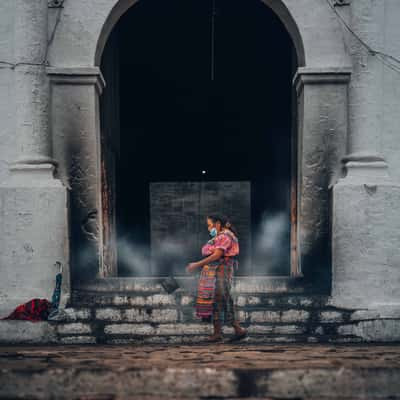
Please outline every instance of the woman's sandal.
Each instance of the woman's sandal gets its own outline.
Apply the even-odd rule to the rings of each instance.
[[[213,336],[210,336],[206,338],[206,342],[211,343],[217,342],[221,342],[223,339],[223,337],[221,335],[217,336],[211,335]]]
[[[235,342],[245,338],[248,337],[248,333],[246,329],[245,331],[240,334],[236,334],[227,341],[229,342]]]

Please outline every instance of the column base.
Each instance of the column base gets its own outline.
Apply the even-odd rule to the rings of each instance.
[[[382,182],[382,180],[389,182],[391,182],[388,172],[388,166],[385,160],[379,153],[361,152],[352,153],[342,158],[342,160],[345,164],[345,168],[347,173],[345,178],[347,183],[353,182],[364,183]]]
[[[13,310],[17,305],[36,297],[43,298],[50,300],[55,286],[55,277],[58,270],[55,265],[57,260],[63,264],[63,276],[61,306],[69,302],[69,288],[70,282],[69,271],[68,218],[68,198],[67,191],[60,181],[53,177],[54,166],[50,164],[44,165],[30,165],[16,165],[10,168],[11,174],[10,179],[0,186],[0,263],[3,277],[0,281],[0,309],[3,314]]]
[[[331,304],[339,307],[376,309],[400,303],[400,214],[399,210],[400,198],[400,184],[390,179],[385,161],[380,160],[349,160],[346,165],[347,171],[347,177],[340,179],[331,189],[332,249],[332,295]]]

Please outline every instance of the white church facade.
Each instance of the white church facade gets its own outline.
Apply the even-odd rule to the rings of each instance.
[[[122,53],[129,47],[134,57],[136,47],[132,43],[146,42],[149,32],[165,35],[154,19],[145,20],[142,36],[114,40],[112,34],[124,22],[119,35],[134,25],[134,9],[148,0],[3,0],[0,5],[0,237],[0,311],[5,316],[18,305],[32,298],[50,298],[53,290],[57,261],[63,265],[61,308],[65,310],[63,320],[47,322],[33,334],[39,342],[118,342],[171,333],[176,338],[194,333],[186,309],[193,300],[185,291],[171,296],[162,292],[156,274],[120,277],[117,265],[115,179],[118,186],[118,171],[110,148],[114,148],[113,134],[119,130],[120,94],[130,73],[116,77],[115,58],[118,43],[126,43],[118,49],[120,59],[127,60]],[[243,318],[254,330],[261,341],[265,332],[274,332],[274,322],[283,327],[282,334],[308,341],[328,340],[333,329],[332,340],[400,340],[400,134],[399,129],[400,97],[400,3],[396,0],[258,0],[291,43],[285,61],[291,60],[286,81],[291,109],[288,115],[287,156],[275,170],[283,171],[285,161],[291,162],[286,194],[288,224],[287,268],[284,273],[272,275],[259,269],[256,277],[246,273],[236,278],[237,299]],[[266,72],[266,84],[278,78],[278,71],[285,67],[266,44],[265,49],[276,68]],[[0,340],[7,342],[11,332],[19,331],[12,323],[0,321]],[[129,171],[122,179],[133,187],[140,179],[141,170],[138,166],[134,180],[129,181]],[[157,309],[148,322],[143,316],[140,307]],[[15,333],[16,343],[28,340],[22,333]],[[139,11],[148,16],[158,2],[150,0],[152,9]],[[265,165],[265,176],[272,176],[273,165]],[[143,44],[138,52],[142,57],[150,49]],[[251,140],[251,132],[245,132],[239,140]],[[240,182],[239,172],[226,180]],[[146,99],[137,97],[142,113]],[[217,41],[216,62],[222,64]],[[135,120],[135,106],[127,113]],[[167,126],[160,135],[172,135]],[[182,5],[174,0],[170,6],[178,8]],[[273,149],[279,159],[279,145]],[[149,325],[149,321],[159,324],[159,328]],[[159,141],[154,135],[154,147]],[[177,172],[170,180],[177,180]]]

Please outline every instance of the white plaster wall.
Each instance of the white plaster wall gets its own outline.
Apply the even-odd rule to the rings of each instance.
[[[50,65],[54,67],[80,67],[96,65],[96,52],[100,41],[105,41],[108,32],[118,18],[136,0],[95,0],[87,1],[65,0],[64,7],[61,12],[61,17],[49,55]],[[338,21],[336,16],[330,8],[325,0],[284,0],[286,7],[278,0],[262,0],[272,7],[282,18],[286,18],[284,22],[293,33],[298,30],[303,41],[305,56],[305,66],[312,68],[325,68],[344,67],[353,64],[347,54],[349,34]],[[390,173],[394,179],[400,180],[400,142],[399,138],[400,92],[400,73],[383,66],[375,78],[381,81],[382,89],[376,111],[381,117],[379,134],[381,150],[389,165]],[[0,66],[0,183],[6,180],[8,173],[7,163],[13,160],[15,155],[15,117],[14,74],[10,66]],[[400,0],[351,0],[356,2],[375,1],[381,8],[377,19],[373,25],[376,30],[384,33],[383,46],[380,50],[400,58]],[[14,62],[14,28],[15,0],[0,0],[0,60]],[[49,9],[51,31],[59,9]],[[339,11],[347,15],[347,7],[341,7]],[[352,76],[353,84],[357,84],[357,76]],[[293,19],[287,18],[290,13]]]
[[[0,64],[0,157],[0,183],[5,181],[9,175],[8,165],[7,163],[15,158],[15,106],[14,83],[14,76],[13,71],[10,66]],[[14,0],[0,0],[0,61],[14,62],[14,26],[15,4]]]
[[[115,20],[127,9],[134,4],[136,0],[107,0],[83,1],[65,0],[60,19],[48,57],[51,66],[67,67],[92,66],[96,63],[95,58],[99,41],[106,39],[106,31],[111,29]],[[312,67],[341,66],[350,65],[344,45],[342,28],[324,0],[285,0],[285,6],[279,0],[262,0],[270,6],[283,18],[285,23],[293,32],[298,29],[304,42],[306,65]],[[14,77],[13,70],[8,66],[0,65],[0,182],[5,181],[9,176],[7,163],[15,158],[16,151]],[[0,0],[0,60],[14,62],[14,24],[15,0]],[[393,100],[400,89],[391,83],[391,76],[387,76],[384,83],[392,93],[385,99],[386,103],[394,104]],[[384,144],[391,152],[390,156],[398,174],[400,174],[400,162],[396,158],[393,143],[391,139]],[[389,113],[385,113],[386,130],[392,137],[395,130],[395,117]],[[59,9],[50,7],[49,30],[52,31]],[[392,14],[387,16],[392,20],[392,27],[387,26],[388,35],[397,29],[397,38],[399,30],[395,25],[396,17]],[[397,0],[387,0],[391,7],[398,12]],[[395,36],[388,45],[395,46]],[[290,13],[294,19],[289,18]]]
[[[366,88],[365,95],[357,99],[358,104],[349,110],[349,120],[369,119],[360,133],[364,148],[381,153],[389,165],[389,173],[393,179],[400,180],[400,160],[398,156],[400,149],[400,142],[399,138],[400,132],[399,118],[400,112],[400,63],[392,62],[399,71],[394,70],[380,61],[378,57],[369,55],[367,59],[365,51],[361,56],[357,54],[360,44],[354,40],[351,33],[341,23],[345,46],[349,53],[353,54],[351,61],[353,67],[352,80],[349,88],[362,88],[366,81],[361,78],[370,73],[371,85]],[[400,0],[352,0],[352,4],[364,5],[364,15],[357,14],[357,18],[363,22],[363,38],[372,49],[391,55],[400,60]],[[351,26],[350,7],[338,7],[337,10],[346,22]],[[365,96],[372,94],[370,100]],[[353,133],[350,125],[350,134]],[[356,63],[362,63],[361,67]],[[356,116],[356,110],[360,110]],[[367,26],[370,30],[365,30]]]
[[[135,0],[109,0],[81,1],[65,0],[64,7],[60,23],[55,36],[54,44],[50,50],[49,58],[52,65],[63,67],[92,66],[96,64],[95,58],[98,42],[103,40],[120,15],[136,2]],[[341,26],[325,0],[285,0],[283,6],[281,0],[262,0],[283,18],[289,30],[299,30],[304,43],[306,62],[307,66],[317,67],[348,66],[350,62],[346,55],[345,47],[342,38],[343,34]],[[292,17],[290,22],[289,13]]]
[[[50,49],[49,60],[52,66],[92,66],[95,62],[95,54],[101,32],[118,0],[96,0],[96,2],[82,2],[66,0],[54,41]],[[292,15],[303,38],[306,56],[306,65],[316,67],[349,65],[343,38],[348,35],[324,0],[286,0],[285,4]],[[383,93],[382,106],[383,110],[382,115],[381,149],[388,162],[392,177],[400,180],[400,160],[398,156],[400,149],[399,131],[400,99],[400,73],[383,66],[382,76],[376,78],[382,80]],[[13,70],[8,66],[0,65],[0,183],[8,177],[7,162],[13,159],[15,154],[15,107]],[[382,4],[384,8],[381,21],[377,21],[377,26],[384,31],[384,48],[381,50],[400,58],[400,2],[396,0],[383,0]],[[11,0],[1,0],[0,5],[0,60],[14,62],[14,20],[15,2]],[[264,1],[283,14],[278,1],[273,0]],[[117,7],[124,9],[133,4],[134,0],[124,0]],[[49,9],[52,18],[59,9]],[[338,10],[346,14],[346,8],[342,7]]]
[[[325,0],[284,0],[285,5],[297,24],[304,44],[306,59],[306,66],[316,68],[351,66],[351,62],[348,56],[344,40],[344,32],[341,25]],[[274,0],[264,0],[264,2],[273,8],[278,1]]]
[[[389,166],[389,173],[393,179],[400,180],[400,83],[400,64],[397,64],[399,72],[394,71],[388,67],[384,65],[382,78],[383,92],[383,100],[382,105],[383,109],[382,124],[382,151]],[[381,28],[384,32],[384,47],[383,51],[400,59],[400,0],[385,0],[384,19],[381,23]]]

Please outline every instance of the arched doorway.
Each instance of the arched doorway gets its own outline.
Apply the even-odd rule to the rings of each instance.
[[[133,5],[114,26],[103,51],[101,69],[107,83],[101,99],[102,179],[104,262],[109,270],[118,271],[119,276],[151,276],[171,273],[179,274],[179,264],[184,274],[184,262],[200,259],[199,249],[192,245],[187,253],[174,240],[180,227],[192,223],[196,245],[207,240],[203,210],[194,199],[199,195],[207,199],[210,193],[234,206],[236,199],[241,198],[243,225],[241,275],[293,275],[297,274],[296,231],[296,184],[297,180],[296,105],[292,79],[298,65],[292,40],[276,14],[259,0],[176,1],[145,0]],[[175,268],[154,268],[151,263],[153,234],[166,219],[158,224],[152,223],[152,209],[151,186],[162,182],[161,191],[175,190],[177,199],[186,199],[185,206],[166,200],[164,210],[168,215],[176,207],[166,232],[167,244],[164,248],[166,260],[177,260]],[[178,218],[192,213],[199,210],[194,219]],[[156,218],[160,219],[163,215],[159,208]],[[191,241],[190,230],[185,242]],[[232,184],[228,189],[223,182]]]

